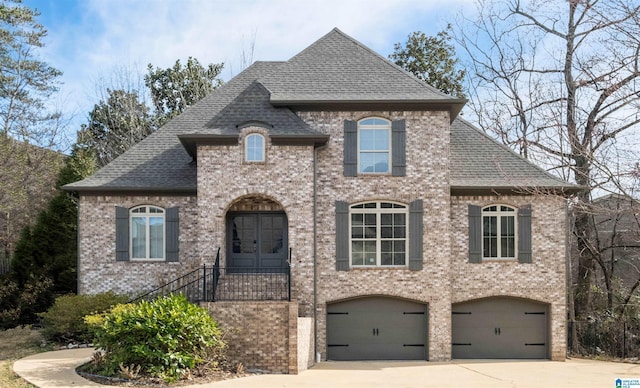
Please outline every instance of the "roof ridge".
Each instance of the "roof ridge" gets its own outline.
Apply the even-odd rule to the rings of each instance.
[[[336,27],[330,32],[336,32],[340,34],[365,50],[382,60],[386,64],[408,76],[415,82],[430,89],[434,92],[448,98],[455,100],[461,100],[468,101],[465,99],[461,99],[447,94],[443,92],[439,89],[420,79],[412,73],[408,71],[397,65],[387,58],[378,53],[361,42],[345,33]]]

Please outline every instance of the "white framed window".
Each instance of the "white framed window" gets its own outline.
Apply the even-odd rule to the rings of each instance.
[[[390,202],[367,202],[349,206],[350,253],[351,267],[398,267],[407,265],[407,250],[408,234],[407,227],[408,209],[407,205]]]
[[[517,250],[517,227],[516,223],[517,217],[517,213],[516,209],[510,206],[502,205],[492,205],[482,208],[482,250],[484,259],[515,259]]]
[[[358,172],[365,174],[371,173],[376,174],[391,173],[391,122],[385,119],[379,118],[366,118],[358,122]]]
[[[250,162],[265,162],[265,139],[263,135],[255,133],[248,135],[245,139],[245,161]]]
[[[165,213],[164,209],[154,206],[141,206],[130,209],[130,256],[132,260],[164,260],[165,256]]]

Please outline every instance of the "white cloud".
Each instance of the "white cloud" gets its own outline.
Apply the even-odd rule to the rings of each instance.
[[[434,35],[452,21],[460,5],[471,0],[459,0],[455,2],[399,0],[395,1],[383,0],[247,0],[225,1],[185,0],[180,1],[158,0],[110,0],[65,1],[61,3],[51,0],[51,8],[70,7],[61,11],[60,20],[50,20],[48,41],[44,51],[48,61],[65,73],[62,94],[73,105],[70,109],[80,113],[80,119],[84,118],[95,102],[95,81],[118,67],[135,67],[143,75],[148,63],[161,67],[171,66],[178,58],[183,62],[190,56],[197,58],[202,64],[224,62],[223,78],[227,79],[241,71],[241,58],[243,50],[248,54],[255,36],[254,60],[286,60],[336,27],[385,56],[391,52],[393,43],[403,41],[410,32],[418,30]]]

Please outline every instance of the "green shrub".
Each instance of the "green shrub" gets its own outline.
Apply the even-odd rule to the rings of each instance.
[[[21,325],[37,323],[39,319],[37,314],[47,309],[53,302],[53,282],[50,278],[44,277],[29,277],[26,283],[22,286],[10,276],[2,276],[0,279],[0,330],[8,329]]]
[[[67,342],[71,341],[83,343],[93,342],[93,333],[84,321],[85,316],[91,314],[103,313],[113,306],[119,304],[127,302],[128,297],[109,292],[93,295],[75,295],[71,294],[58,297],[52,306],[45,312],[39,314],[42,319],[43,334],[47,340],[58,342]]]
[[[223,352],[226,346],[222,338],[222,334],[216,323],[205,309],[188,302],[183,295],[173,295],[156,299],[152,302],[144,301],[133,304],[124,304],[116,306],[107,314],[87,316],[85,320],[95,331],[95,345],[105,352],[101,361],[102,365],[96,370],[110,376],[117,376],[123,367],[140,367],[141,374],[160,378],[167,382],[176,381],[201,364],[216,366],[223,361]]]

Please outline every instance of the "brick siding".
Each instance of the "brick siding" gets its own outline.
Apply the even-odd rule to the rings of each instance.
[[[82,195],[79,202],[78,292],[81,294],[111,291],[121,294],[135,295],[154,288],[176,278],[176,277],[200,266],[200,256],[196,250],[198,212],[196,206],[196,198],[187,196],[104,196]],[[115,261],[115,206],[130,208],[145,204],[158,206],[164,208],[179,207],[180,228],[179,239],[180,247],[179,262],[151,261]]]
[[[174,197],[82,196],[80,204],[80,260],[79,273],[81,294],[111,290],[117,292],[136,293],[205,263],[212,264],[217,250],[221,247],[223,262],[226,258],[226,213],[231,210],[283,210],[287,216],[289,246],[292,250],[292,293],[297,300],[299,317],[314,317],[314,189],[317,206],[317,334],[315,340],[322,358],[326,357],[326,305],[346,299],[374,295],[394,296],[427,304],[429,309],[428,332],[429,360],[439,361],[451,359],[451,304],[483,297],[506,296],[526,298],[546,303],[550,312],[551,358],[564,360],[566,349],[565,326],[565,201],[561,198],[534,195],[516,196],[451,197],[449,183],[449,112],[388,111],[382,112],[296,112],[313,128],[331,136],[328,144],[315,151],[312,146],[297,145],[275,146],[266,138],[266,160],[262,163],[244,162],[244,139],[248,133],[265,133],[264,129],[256,127],[242,128],[239,145],[229,146],[202,145],[198,147],[198,197]],[[335,271],[335,200],[354,202],[386,200],[408,204],[418,198],[424,201],[423,269],[419,271],[385,268]],[[508,261],[495,261],[476,264],[468,264],[467,204],[486,205],[497,203],[519,206],[532,204],[532,264],[524,264]],[[131,207],[142,204],[151,204],[164,207],[180,206],[180,259],[178,263],[154,262],[115,262],[115,206]],[[358,120],[370,116],[406,120],[406,177],[383,175],[345,177],[343,173],[343,123],[345,119]],[[230,322],[241,321],[240,314],[269,320],[283,327],[268,330],[285,330],[292,321],[276,317],[285,314],[279,304],[255,304],[262,307],[239,307],[223,302],[211,307],[220,316],[231,315]],[[284,365],[285,354],[264,351],[264,358],[278,358],[278,365]],[[240,343],[253,355],[263,354],[248,345],[252,343],[248,337]],[[314,152],[317,152],[317,180],[314,188]],[[273,319],[262,317],[274,313]]]
[[[232,365],[242,364],[246,370],[255,370],[294,374],[298,374],[298,353],[297,344],[298,326],[298,305],[297,301],[287,302],[217,302],[204,304],[214,318],[225,332],[225,339],[229,345],[228,352],[228,358]]]
[[[452,225],[457,225],[452,230],[451,273],[452,303],[494,296],[510,296],[530,299],[548,304],[550,314],[550,355],[553,360],[564,360],[566,356],[566,249],[565,202],[564,198],[547,195],[533,195],[529,196],[515,196],[453,197],[451,208]],[[483,206],[491,204],[502,204],[518,207],[531,204],[532,210],[532,264],[520,264],[515,261],[492,260],[478,264],[468,263],[468,232],[467,209],[468,204]]]

